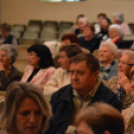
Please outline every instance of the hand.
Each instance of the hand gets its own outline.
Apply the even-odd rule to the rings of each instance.
[[[0,72],[2,70],[6,70],[4,66],[3,67],[3,63],[0,62]]]
[[[131,90],[131,85],[130,81],[126,76],[124,73],[120,72],[118,74],[119,77],[118,84],[125,89],[126,93],[127,92]]]

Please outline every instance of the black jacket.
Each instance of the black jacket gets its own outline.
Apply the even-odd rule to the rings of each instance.
[[[73,103],[73,92],[71,84],[68,85],[60,89],[52,95],[51,101],[50,101],[52,108],[53,116],[50,121],[50,125],[48,131],[47,130],[46,134],[64,134],[64,133],[67,129],[70,123],[72,116],[74,106]],[[99,102],[103,102],[107,103],[111,105],[120,111],[121,111],[121,104],[117,97],[114,93],[114,92],[109,89],[106,87],[101,83],[98,89],[97,90],[95,95],[92,100],[88,105],[91,105],[92,103]]]
[[[12,39],[15,37],[11,35],[9,33],[5,40],[2,44],[12,44]],[[2,37],[0,34],[0,39]]]
[[[131,47],[134,41],[132,40],[123,40],[121,39],[115,43],[119,49],[126,49]]]

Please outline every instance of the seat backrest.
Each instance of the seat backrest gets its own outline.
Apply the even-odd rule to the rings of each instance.
[[[14,36],[18,39],[20,39],[22,35],[22,32],[18,31],[11,31],[10,34]]]
[[[56,32],[45,32],[41,33],[41,34],[40,38],[51,39],[57,39],[58,37],[58,33]]]
[[[39,35],[39,33],[35,32],[24,32],[23,37],[21,38],[30,39],[38,39]]]
[[[40,32],[41,31],[40,26],[27,26],[26,31],[27,32]]]
[[[17,31],[24,32],[26,28],[26,26],[24,25],[13,25],[12,27],[12,31]]]

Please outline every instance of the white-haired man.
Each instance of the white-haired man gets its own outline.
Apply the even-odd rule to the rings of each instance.
[[[100,71],[99,76],[106,81],[107,81],[111,78],[115,76],[117,76],[118,69],[116,68],[118,68],[118,64],[115,59],[118,53],[118,50],[116,45],[110,42],[104,42],[102,43],[101,44],[99,49],[99,53],[100,67]]]
[[[131,47],[133,43],[133,40],[122,40],[121,36],[122,38],[122,31],[120,25],[116,24],[113,24],[109,26],[109,31],[108,29],[109,33],[109,39],[108,37],[107,41],[112,42],[117,45],[118,48],[121,49],[126,49]]]

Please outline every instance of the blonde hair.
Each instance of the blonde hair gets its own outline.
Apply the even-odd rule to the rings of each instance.
[[[9,133],[12,133],[13,129],[15,129],[14,118],[15,118],[15,114],[20,104],[25,98],[29,98],[36,102],[39,106],[42,112],[43,116],[42,125],[41,123],[40,129],[39,131],[43,133],[45,132],[45,131],[48,127],[48,123],[50,118],[52,114],[51,111],[50,106],[46,100],[45,99],[41,91],[38,87],[31,83],[23,83],[15,82],[11,84],[10,84],[7,90],[6,98],[4,108],[2,112],[2,118],[1,116],[2,124],[2,129],[6,130],[8,134]]]

